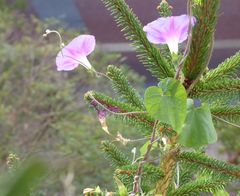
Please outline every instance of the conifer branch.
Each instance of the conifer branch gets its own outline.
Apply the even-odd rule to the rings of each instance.
[[[179,152],[179,148],[177,147],[175,147],[176,141],[177,138],[175,137],[173,138],[172,139],[172,146],[170,150],[166,153],[160,166],[164,173],[164,178],[158,181],[156,185],[156,190],[155,194],[157,195],[159,194],[165,196],[167,196],[168,189],[172,186],[173,179],[175,168],[177,163],[177,159]]]
[[[134,107],[122,102],[118,101],[115,100],[101,93],[90,91],[85,94],[85,99],[91,103],[93,101],[92,96],[95,99],[104,106],[114,112],[119,114],[124,113],[124,115],[120,115],[119,117],[124,120],[128,123],[142,129],[141,130],[143,134],[149,136],[151,133],[152,128],[154,125],[154,119],[153,119],[143,111],[139,110],[139,108]]]
[[[116,67],[112,65],[109,65],[107,71],[107,75],[112,81],[113,89],[129,104],[142,110],[145,110],[145,107],[142,99],[138,93],[129,83],[127,79],[124,75],[121,70]]]
[[[185,196],[194,195],[198,193],[208,192],[209,193],[213,193],[218,191],[224,189],[225,184],[223,181],[214,179],[213,180],[209,179],[201,179],[196,181],[188,183],[182,186],[175,191],[170,194],[169,196]]]
[[[193,170],[190,170],[188,166],[189,165],[187,165],[183,163],[179,164],[179,161],[178,163],[180,166],[180,173],[179,186],[181,186],[192,181],[194,176],[197,173]]]
[[[191,97],[198,98],[202,98],[204,102],[205,101],[211,101],[209,102],[216,101],[227,102],[227,103],[232,101],[229,100],[239,99],[240,89],[240,80],[238,79],[233,80],[220,78],[222,79],[217,80],[208,82],[200,81],[192,90],[189,96]]]
[[[221,118],[214,115],[211,115],[218,120],[223,122],[234,127],[239,128],[240,128],[240,125],[235,124]]]
[[[131,164],[131,160],[122,152],[113,144],[108,141],[103,141],[101,147],[102,150],[107,160],[108,159],[110,161],[112,166],[116,167],[120,167]]]
[[[172,57],[171,53],[168,46],[166,45],[159,45],[159,48],[161,56],[163,56],[169,64],[172,70],[175,70],[175,68]]]
[[[198,79],[208,65],[212,50],[212,43],[213,41],[215,28],[217,20],[217,14],[220,0],[210,1],[206,0],[202,0],[201,4],[196,4],[198,5],[193,6],[193,14],[197,19],[197,23],[193,30],[193,34],[192,41],[189,54],[184,65],[185,85],[187,89],[196,79]]]
[[[230,78],[235,78],[237,77],[239,72],[240,72],[240,52],[237,52],[235,55],[229,58],[228,58],[223,62],[219,65],[218,66],[217,68],[210,71],[203,77],[203,82],[207,82],[215,80],[222,80],[223,78],[227,78],[232,79]]]
[[[125,185],[128,189],[130,191],[132,187],[132,184],[134,176],[138,169],[138,167],[136,164],[132,165],[130,159],[113,144],[108,141],[103,141],[102,143],[102,147],[101,147],[106,158],[110,161],[112,166],[117,168],[115,172],[115,174]],[[163,174],[158,168],[153,166],[149,164],[145,164],[143,167],[142,174],[142,188],[145,189],[150,189],[149,187],[153,188],[157,180],[161,179],[164,175]]]
[[[225,117],[232,116],[237,115],[235,116],[240,116],[240,106],[231,106],[233,107],[226,105],[225,106],[223,105],[219,106],[211,106],[211,113],[217,116]]]
[[[225,162],[214,159],[207,156],[201,153],[189,152],[183,152],[178,155],[178,159],[189,165],[190,168],[194,168],[197,170],[202,171],[210,175],[210,176],[214,174],[214,178],[218,178],[217,177],[222,180],[222,179],[226,180],[235,179],[240,179],[240,167],[238,166],[233,165],[225,163]]]
[[[126,39],[132,41],[133,44],[136,50],[139,55],[138,56],[139,60],[144,64],[153,75],[160,80],[167,77],[174,77],[174,71],[171,66],[162,56],[158,48],[148,42],[146,35],[140,22],[136,15],[133,12],[125,2],[124,0],[102,0],[106,7],[110,10],[116,21],[118,26],[122,28],[122,30],[125,34]]]
[[[141,189],[145,192],[147,192],[154,188],[155,185],[157,181],[163,178],[164,176],[163,172],[158,168],[154,166],[149,164],[145,164],[143,168],[141,180]],[[127,165],[116,169],[115,174],[118,178],[122,181],[129,191],[132,191],[132,184],[134,180],[134,177],[138,169],[138,165],[134,164],[135,165]]]
[[[168,195],[190,195],[205,192],[215,192],[224,188],[227,183],[232,180],[240,179],[240,167],[223,162],[209,157],[201,153],[191,152],[180,152],[180,147],[177,143],[177,136],[168,137],[170,147],[165,152],[159,169],[152,165],[146,163],[147,159],[152,147],[156,132],[160,131],[163,135],[162,130],[169,129],[165,124],[161,130],[160,128],[152,117],[148,115],[141,97],[129,83],[121,70],[111,65],[108,69],[106,76],[112,81],[114,90],[121,96],[123,102],[114,99],[98,92],[87,92],[84,98],[99,111],[103,110],[105,115],[112,114],[124,120],[132,125],[142,128],[142,133],[148,136],[152,133],[151,140],[146,153],[143,159],[138,165],[134,163],[114,145],[109,142],[103,142],[102,147],[105,155],[116,169],[115,174],[133,195],[144,193],[153,190],[155,194]],[[225,118],[240,119],[239,93],[240,91],[240,80],[236,79],[240,65],[240,54],[239,52],[202,77],[209,63],[213,48],[214,34],[220,0],[203,0],[191,4],[192,0],[188,0],[189,9],[189,15],[194,15],[197,19],[197,23],[194,29],[190,28],[188,44],[176,74],[175,78],[180,79],[180,75],[183,70],[185,78],[184,84],[189,96],[194,98],[198,98],[209,103],[211,107],[211,113],[218,118]],[[131,41],[135,47],[138,54],[139,59],[150,71],[159,80],[168,77],[174,77],[174,69],[171,57],[168,50],[160,50],[149,42],[139,20],[124,0],[101,0],[114,16],[117,23],[122,29],[127,40]],[[185,168],[182,175],[177,172],[177,189],[174,189],[174,182],[175,168],[179,163],[183,164]],[[189,181],[193,175],[192,171],[205,177],[208,175],[209,179],[201,178],[193,182]],[[182,177],[186,181],[182,183],[178,182]],[[173,130],[170,134],[176,134]]]
[[[228,105],[224,105],[220,104],[222,105],[217,105],[211,106],[211,113],[216,116],[228,120],[235,122],[235,120],[239,122],[240,116],[240,105],[234,106]]]

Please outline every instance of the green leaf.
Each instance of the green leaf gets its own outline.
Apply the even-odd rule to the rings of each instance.
[[[217,141],[217,136],[216,131],[213,124],[210,110],[207,104],[203,104],[199,107],[195,107],[193,101],[194,100],[188,99],[188,110],[186,120],[184,124],[182,133],[180,134],[179,139],[180,144],[185,145],[183,146],[189,147],[198,148],[205,145],[213,143]]]
[[[140,155],[141,157],[144,156],[147,151],[148,147],[148,146],[150,143],[150,141],[147,141],[140,149]],[[157,142],[154,142],[152,146],[152,149],[150,150],[153,150],[157,148],[158,144]]]
[[[172,126],[174,130],[180,133],[186,117],[187,109],[187,95],[185,89],[181,83],[177,80],[170,78],[165,78],[159,85],[159,87],[149,87],[146,91],[144,100],[147,111],[151,116],[158,120],[160,120],[160,122],[168,124]]]
[[[229,193],[227,191],[223,190],[219,191],[213,194],[215,196],[229,196]]]
[[[122,184],[121,180],[116,177],[114,177],[114,178],[119,190],[119,196],[128,196],[129,195],[127,189],[123,183]]]
[[[16,196],[29,195],[30,193],[31,188],[33,188],[37,181],[39,181],[45,174],[47,170],[46,165],[39,161],[33,161],[29,163],[28,163],[26,167],[21,171],[15,174],[14,173],[14,177],[10,179],[10,180],[6,186],[6,193],[3,195],[8,196]]]

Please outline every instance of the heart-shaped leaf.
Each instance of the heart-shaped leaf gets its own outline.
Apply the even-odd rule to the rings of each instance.
[[[184,121],[185,121],[187,109],[187,95],[184,86],[177,80],[171,78],[167,78],[160,82],[159,87],[154,86],[150,87],[146,90],[144,100],[147,111],[150,115],[161,122],[171,125],[173,129],[179,133],[181,132]]]
[[[195,107],[193,102],[194,101],[189,99],[188,102],[188,110],[186,120],[183,127],[183,131],[181,133],[179,137],[179,143],[187,147],[199,148],[205,145],[213,143],[217,141],[217,136],[216,131],[213,124],[210,110],[207,104],[203,104],[199,107]]]

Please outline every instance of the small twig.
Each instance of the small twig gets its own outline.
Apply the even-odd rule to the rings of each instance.
[[[213,117],[219,120],[228,124],[237,128],[240,128],[240,125],[235,124],[221,118],[212,114]]]
[[[154,124],[154,125],[150,141],[150,143],[147,148],[147,150],[142,161],[139,164],[139,165],[136,175],[134,176],[133,189],[132,193],[129,195],[134,196],[140,192],[140,184],[141,176],[143,169],[144,164],[146,163],[152,148],[154,141],[155,143],[156,127],[159,121],[155,121]]]
[[[51,30],[47,29],[43,35],[43,37],[47,37],[49,34],[53,34],[52,33],[57,35],[59,39],[59,45],[61,52],[61,53],[63,57],[62,49],[65,45],[62,38],[61,34],[57,31],[55,30]]]
[[[144,111],[140,111],[128,112],[122,112],[124,113],[118,112],[120,113],[116,112],[115,112],[109,109],[102,104],[90,94],[89,97],[93,100],[99,105],[103,108],[110,113],[114,114],[115,115],[130,115],[141,114],[145,114],[148,113]]]
[[[189,21],[188,34],[188,38],[187,42],[183,56],[183,57],[180,62],[178,66],[177,73],[176,71],[175,79],[179,80],[180,74],[183,68],[184,64],[185,61],[190,51],[190,48],[192,40],[192,20],[193,16],[191,6],[192,8],[192,4],[191,0],[188,0],[187,6],[188,8]]]
[[[143,138],[135,139],[131,140],[130,138],[130,142],[134,142],[143,141],[151,138],[149,137],[147,138]]]
[[[179,162],[177,162],[176,167],[177,179],[176,183],[176,187],[179,188],[180,182],[180,175]]]
[[[135,164],[138,160],[140,160],[144,158],[144,155],[142,158],[142,156],[138,158],[131,164]],[[154,140],[152,144],[153,144],[161,139],[159,136],[156,140]],[[145,161],[145,163],[155,160],[155,159],[151,159],[153,160],[149,160]],[[147,138],[145,139],[150,139],[151,137]],[[156,158],[156,161],[158,159],[160,158]],[[131,142],[131,141],[130,140],[130,142]]]
[[[103,76],[110,80],[111,81],[113,80],[108,76],[105,74],[104,73],[95,71],[97,78],[99,76]]]

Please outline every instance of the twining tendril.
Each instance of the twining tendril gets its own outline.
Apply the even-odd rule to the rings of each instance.
[[[217,116],[212,114],[213,117],[219,120],[232,126],[238,128],[240,128],[240,125],[233,123],[232,123]]]

